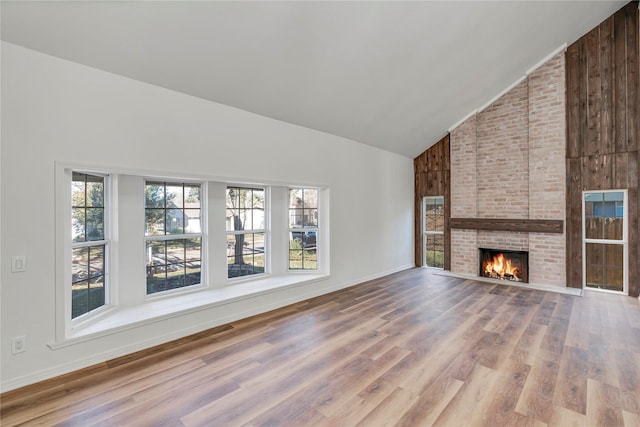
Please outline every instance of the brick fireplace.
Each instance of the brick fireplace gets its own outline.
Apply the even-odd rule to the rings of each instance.
[[[566,269],[565,256],[566,238],[562,227],[554,232],[540,231],[526,224],[548,221],[564,223],[566,198],[565,83],[564,53],[560,52],[484,109],[475,113],[450,132],[451,220],[451,272],[478,276],[478,256],[480,248],[491,248],[528,254],[528,280],[531,284],[566,287]],[[492,223],[492,219],[524,223],[522,228],[497,227],[490,229],[472,224]],[[457,217],[476,221],[458,221],[458,227],[454,221]]]
[[[449,129],[449,133],[414,159],[415,184],[414,225],[416,231],[421,229],[421,210],[423,197],[444,196],[444,269],[457,275],[478,277],[478,248],[494,248],[529,252],[529,284],[550,287],[582,289],[583,283],[583,191],[624,190],[628,192],[628,277],[629,296],[640,296],[640,199],[638,185],[638,173],[640,142],[640,81],[638,69],[640,54],[637,32],[639,16],[637,2],[631,2],[567,47],[567,51],[553,54],[493,101],[473,112],[458,124]],[[421,233],[415,233],[415,265],[420,266],[427,264]]]

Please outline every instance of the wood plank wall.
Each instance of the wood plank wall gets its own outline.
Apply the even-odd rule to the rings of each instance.
[[[629,259],[629,294],[636,297],[640,292],[640,252],[639,248],[640,228],[640,201],[638,191],[638,158],[640,127],[639,109],[640,101],[639,21],[638,2],[632,1],[569,47],[566,53],[567,123],[567,279],[569,287],[582,288],[582,190],[628,189]]]
[[[444,261],[444,270],[451,270],[450,249],[451,241],[449,219],[451,215],[450,184],[450,138],[448,134],[446,136],[414,159],[414,170],[415,180],[414,189],[415,247],[415,266],[423,266],[421,223],[421,204],[424,196],[444,196],[444,212],[445,218],[444,229],[445,248]]]

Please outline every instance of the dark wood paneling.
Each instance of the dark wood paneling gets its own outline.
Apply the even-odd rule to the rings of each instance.
[[[614,94],[614,112],[613,116],[614,124],[615,152],[627,152],[626,114],[614,113],[626,110],[627,94],[626,47],[626,38],[620,35],[626,34],[626,20],[624,14],[618,13],[613,16],[614,20],[614,73],[615,77]]]
[[[450,271],[450,229],[449,225],[450,211],[450,143],[449,134],[414,159],[414,198],[415,262],[416,266],[422,266],[422,261],[421,206],[423,197],[430,196],[444,196],[445,204],[445,222],[444,227],[445,249],[444,268]]]
[[[567,199],[567,217],[566,221],[567,249],[567,282],[568,287],[581,288],[582,268],[582,216],[581,212],[582,200],[582,165],[581,158],[571,158],[567,160],[567,180],[568,184]]]
[[[629,294],[633,296],[640,295],[640,256],[638,255],[640,252],[640,226],[639,209],[632,209],[631,207],[636,206],[640,209],[639,196],[639,189],[630,189],[628,192],[629,216],[628,220],[629,228],[629,246],[628,250],[629,256],[629,276],[628,280],[629,286]]]
[[[640,174],[639,161],[640,154],[636,151],[627,153],[627,179],[629,214],[628,225],[629,223],[629,290],[630,295],[640,295],[640,195],[639,176]],[[636,209],[632,208],[636,205]]]
[[[582,158],[583,164],[582,170],[585,175],[584,183],[587,185],[585,189],[594,190],[602,190],[615,188],[613,186],[613,172],[612,155],[606,154],[598,154]]]
[[[640,148],[640,143],[638,139],[640,135],[640,120],[639,116],[640,100],[640,68],[639,35],[638,2],[632,2],[626,6],[624,10],[625,14],[626,50],[627,92],[627,109],[626,113],[627,119],[627,151],[638,151]]]
[[[450,184],[451,182],[449,164],[450,166],[450,158],[449,154],[450,144],[450,139],[448,136],[444,144],[443,159],[447,160],[442,164],[448,168],[443,171],[445,182],[444,188],[445,212],[445,247],[444,270],[451,270],[451,231],[450,227],[451,205],[451,188]]]
[[[640,235],[638,189],[638,140],[640,125],[639,111],[640,73],[639,65],[640,49],[638,41],[638,1],[628,4],[569,47],[566,54],[567,112],[567,216],[566,220],[567,240],[567,286],[582,288],[582,191],[593,190],[628,189],[629,243],[629,273],[630,295],[639,296],[640,264],[639,243]]]
[[[450,137],[448,136],[442,140],[443,151],[442,152],[442,159],[443,163],[442,166],[442,170],[449,171],[450,171],[451,167],[450,154]]]
[[[478,218],[451,218],[450,223],[450,228],[463,229],[501,231],[524,232],[556,233],[563,234],[563,220],[512,219]]]
[[[613,99],[614,76],[613,67],[614,60],[613,55],[613,30],[614,21],[612,16],[600,25],[599,59],[600,67],[601,95],[601,153],[613,153],[614,137],[613,133],[614,129],[613,116],[614,118]]]
[[[614,154],[613,181],[613,188],[617,188],[621,189],[628,188],[628,154],[630,154],[626,152]]]
[[[627,172],[627,187],[632,189],[636,189],[640,188],[640,183],[639,178],[640,170],[639,161],[640,155],[637,151],[627,152],[627,166],[626,164]]]
[[[567,97],[566,104],[568,120],[567,121],[567,157],[572,158],[581,157],[581,145],[582,131],[587,126],[581,126],[581,120],[586,117],[581,113],[582,109],[581,106],[587,97],[581,80],[585,76],[580,72],[584,48],[582,40],[580,40],[568,47],[566,54],[566,83]]]
[[[587,83],[587,138],[582,147],[582,156],[592,156],[601,152],[601,125],[600,120],[602,111],[600,107],[601,103],[601,91],[599,54],[599,38],[600,32],[598,26],[585,36]]]

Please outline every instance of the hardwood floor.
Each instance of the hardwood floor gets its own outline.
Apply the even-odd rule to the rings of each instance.
[[[82,371],[2,395],[2,426],[26,425],[125,426],[430,426],[640,426],[640,303],[634,298],[592,292],[580,297],[441,276],[424,269],[413,269],[237,322]]]

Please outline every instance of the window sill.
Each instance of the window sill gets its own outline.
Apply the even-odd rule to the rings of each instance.
[[[314,273],[314,274],[268,277],[241,283],[231,284],[222,288],[206,289],[174,297],[152,300],[140,305],[129,307],[108,309],[94,320],[73,330],[64,340],[48,344],[49,349],[55,350],[134,328],[175,317],[181,316],[242,300],[249,296],[253,297],[271,293],[284,289],[308,284],[330,277],[326,274]]]

